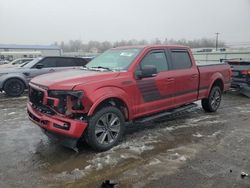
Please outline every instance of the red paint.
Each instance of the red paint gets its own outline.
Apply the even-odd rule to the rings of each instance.
[[[132,120],[136,118],[176,107],[202,99],[208,97],[208,95],[212,86],[216,80],[222,80],[224,92],[229,89],[231,78],[231,73],[230,66],[226,64],[222,65],[217,65],[198,67],[196,65],[190,49],[188,47],[178,46],[170,46],[156,45],[143,47],[142,51],[132,63],[126,72],[87,72],[85,73],[81,70],[74,70],[58,73],[54,73],[37,77],[32,80],[30,85],[39,88],[45,92],[44,105],[48,99],[47,90],[73,90],[84,91],[84,96],[82,100],[84,108],[82,112],[87,116],[91,116],[100,103],[109,98],[117,98],[124,102],[127,108],[128,114],[128,119]],[[172,49],[170,48],[187,50],[190,56],[192,63],[192,67],[188,69],[178,70],[170,70],[158,73],[156,77],[144,78],[144,80],[154,81],[161,96],[163,96],[162,99],[148,102],[145,102],[141,92],[138,87],[138,81],[135,77],[135,69],[145,55],[152,50],[157,49]],[[36,111],[31,106],[28,102],[28,111],[40,119],[46,120],[50,121],[48,126],[43,126],[35,121],[35,123],[49,131],[77,138],[81,137],[88,123],[57,115],[53,116],[49,116]],[[62,130],[52,126],[53,122],[65,122],[63,121],[71,123],[70,130]],[[42,88],[48,88],[45,90]]]
[[[80,138],[82,134],[87,126],[87,123],[82,121],[75,120],[71,120],[71,119],[58,116],[51,116],[45,115],[36,110],[32,108],[31,104],[28,101],[27,105],[27,109],[29,113],[30,113],[38,119],[40,121],[36,121],[29,116],[29,119],[36,124],[42,128],[47,130],[48,131],[63,135],[75,138]],[[66,123],[70,125],[70,129],[69,130],[65,130],[54,127],[54,123],[59,125],[63,126],[64,123]],[[44,121],[48,122],[44,125],[43,123],[40,122]]]

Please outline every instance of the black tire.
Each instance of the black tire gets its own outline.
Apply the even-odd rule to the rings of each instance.
[[[202,99],[202,105],[203,109],[207,112],[216,112],[220,105],[222,97],[222,92],[220,87],[218,86],[213,86],[213,87],[210,92],[208,98],[204,99]]]
[[[123,135],[125,127],[124,126],[125,123],[124,116],[121,111],[117,108],[112,106],[108,107],[105,107],[96,112],[89,120],[88,127],[85,133],[84,137],[86,141],[94,150],[99,151],[104,151],[108,150],[117,144]]]
[[[20,79],[14,78],[7,80],[4,84],[3,90],[4,90],[7,96],[13,97],[17,97],[23,94],[25,87],[24,83]]]

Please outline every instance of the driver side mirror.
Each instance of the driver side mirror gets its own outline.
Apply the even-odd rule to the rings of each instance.
[[[37,69],[42,69],[43,68],[43,64],[39,63],[35,66]]]
[[[138,79],[152,77],[156,76],[157,72],[157,70],[155,66],[153,65],[147,65],[143,66],[140,70],[136,71],[136,76]]]

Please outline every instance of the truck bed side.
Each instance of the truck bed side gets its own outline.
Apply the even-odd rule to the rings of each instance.
[[[198,69],[200,74],[200,81],[199,86],[198,99],[207,98],[211,89],[211,88],[215,82],[219,82],[221,85],[223,91],[227,91],[230,87],[231,79],[231,70],[229,65],[227,64],[216,64],[218,65],[213,65],[197,66]]]

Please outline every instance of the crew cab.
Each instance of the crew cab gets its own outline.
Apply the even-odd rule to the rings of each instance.
[[[29,81],[36,76],[48,73],[65,70],[86,65],[89,61],[89,58],[86,59],[82,58],[55,56],[50,56],[46,57],[43,57],[37,58],[29,62],[25,62],[18,67],[8,68],[0,68],[0,91],[5,91],[6,95],[13,97],[16,97],[22,95],[24,91],[28,86]]]
[[[30,120],[36,124],[51,138],[55,138],[65,146],[75,148],[77,143],[83,139],[95,150],[100,151],[104,151],[109,149],[116,145],[123,134],[126,123],[141,122],[145,123],[166,114],[172,113],[173,111],[184,108],[196,101],[201,99],[204,110],[208,112],[215,112],[219,108],[222,97],[222,93],[230,88],[231,74],[231,70],[228,64],[197,66],[190,49],[184,46],[152,45],[148,46],[143,46],[121,47],[108,50],[91,61],[84,68],[76,70],[71,70],[61,73],[60,72],[41,76],[32,79],[29,85],[29,100],[27,104],[27,109]]]

